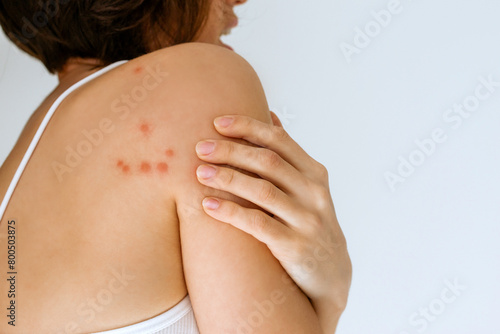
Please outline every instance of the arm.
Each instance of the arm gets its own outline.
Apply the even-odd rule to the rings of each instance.
[[[326,168],[313,159],[285,132],[276,116],[273,113],[273,126],[255,119],[239,115],[231,115],[234,120],[231,124],[225,127],[219,123],[220,119],[215,120],[218,132],[230,138],[243,138],[251,143],[257,144],[263,148],[252,148],[226,141],[217,141],[216,150],[209,155],[199,155],[203,160],[213,163],[224,163],[256,173],[269,182],[266,192],[273,195],[263,199],[255,189],[262,188],[262,183],[237,172],[233,172],[228,182],[210,182],[200,179],[201,183],[232,193],[253,202],[274,215],[270,217],[258,211],[246,209],[231,201],[221,200],[219,207],[215,209],[205,208],[206,213],[222,222],[230,224],[250,234],[266,244],[292,278],[311,299],[325,333],[335,333],[338,321],[346,305],[351,282],[352,268],[345,238],[338,222],[329,189],[328,174]]]
[[[203,211],[202,201],[205,197],[212,196],[229,200],[254,210],[262,210],[255,205],[234,195],[199,184],[196,175],[197,167],[203,163],[196,155],[194,149],[198,141],[209,138],[224,139],[213,127],[213,118],[228,112],[249,116],[271,124],[271,119],[265,96],[258,78],[254,71],[242,58],[227,50],[214,46],[194,44],[182,47],[189,49],[175,71],[183,73],[182,80],[171,73],[170,80],[177,80],[176,85],[165,89],[171,89],[169,96],[176,96],[175,100],[170,100],[168,105],[177,108],[179,116],[196,112],[195,120],[183,122],[185,128],[177,130],[184,132],[184,141],[178,144],[187,155],[179,160],[180,167],[175,194],[180,228],[184,270],[187,286],[201,333],[292,333],[303,333],[320,334],[321,330],[317,315],[308,299],[289,277],[267,246],[249,235],[229,225],[221,224]],[[231,168],[221,167],[221,176],[227,172]],[[243,143],[243,140],[231,139],[231,141]]]
[[[335,333],[340,316],[346,307],[348,294],[351,282],[352,266],[347,250],[346,241],[338,223],[328,187],[328,177],[325,168],[310,157],[288,136],[281,127],[270,126],[266,123],[242,115],[230,115],[235,119],[229,127],[216,126],[219,132],[230,138],[244,138],[251,143],[255,143],[263,148],[255,148],[224,141],[217,141],[217,149],[209,156],[202,156],[203,160],[213,163],[226,163],[256,173],[272,183],[273,195],[266,198],[261,198],[258,191],[251,191],[262,187],[257,181],[237,172],[230,177],[230,182],[210,184],[203,180],[199,182],[229,192],[251,201],[274,215],[271,217],[260,212],[243,208],[236,203],[222,199],[219,207],[215,209],[205,208],[207,214],[222,222],[232,225],[248,233],[266,244],[290,276],[311,300],[325,334]],[[280,122],[274,117],[275,125]]]

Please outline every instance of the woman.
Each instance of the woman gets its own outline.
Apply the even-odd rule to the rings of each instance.
[[[236,0],[166,0],[157,2],[113,0],[72,2],[51,0],[47,2],[31,1],[0,4],[0,22],[7,36],[22,49],[43,62],[50,72],[59,74],[59,84],[34,113],[0,171],[0,194],[5,194],[1,216],[0,249],[4,249],[0,266],[7,279],[1,279],[1,306],[8,314],[0,326],[1,333],[220,333],[334,333],[339,318],[346,305],[351,276],[351,264],[328,189],[328,177],[325,168],[310,157],[286,134],[275,115],[270,114],[260,81],[250,65],[221,42],[219,37],[238,23],[232,8],[244,2]],[[232,123],[218,117],[232,114]],[[217,168],[211,177],[209,166]],[[215,209],[213,199],[218,199],[219,207]]]

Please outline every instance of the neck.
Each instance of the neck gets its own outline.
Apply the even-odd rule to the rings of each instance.
[[[101,62],[97,59],[93,59],[71,58],[65,65],[61,71],[57,73],[60,85],[62,85],[67,82],[77,81],[91,74],[103,66]]]

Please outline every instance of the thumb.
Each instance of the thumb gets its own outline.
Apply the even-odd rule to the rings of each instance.
[[[273,123],[276,126],[283,127],[283,126],[277,115],[272,111],[270,111]]]

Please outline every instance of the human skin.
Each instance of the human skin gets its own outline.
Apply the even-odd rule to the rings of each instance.
[[[94,332],[122,327],[148,319],[173,307],[189,292],[200,333],[233,333],[237,327],[251,324],[258,303],[265,303],[267,315],[254,329],[254,333],[322,333],[316,312],[307,298],[287,277],[285,270],[265,245],[246,233],[215,220],[204,212],[201,203],[208,196],[226,199],[251,209],[259,209],[256,205],[225,192],[202,185],[196,178],[196,169],[202,163],[195,151],[196,143],[206,138],[223,139],[212,126],[213,119],[230,112],[272,123],[263,91],[257,76],[246,62],[232,51],[205,43],[189,43],[160,50],[133,60],[95,79],[68,96],[54,115],[24,173],[2,221],[0,232],[0,247],[6,248],[8,221],[15,220],[19,226],[18,243],[19,272],[17,305],[18,323],[15,329],[0,321],[1,333],[72,333],[66,328],[77,328],[76,333]],[[52,102],[49,98],[44,110],[40,109],[28,124],[18,143],[0,171],[0,190],[4,193],[44,113]],[[99,128],[103,137],[79,163],[70,166],[68,155],[89,140],[86,133],[95,133]],[[136,89],[155,83],[149,73],[155,73],[163,82],[147,92],[147,98],[141,101],[132,98]],[[7,252],[1,252],[0,270],[7,272]],[[0,289],[9,290],[7,280],[1,280]],[[9,299],[3,297],[0,306],[6,308]],[[157,167],[164,163],[168,165],[166,173]]]
[[[210,197],[203,201],[205,211],[212,217],[245,231],[267,245],[294,281],[311,300],[320,320],[325,333],[335,333],[339,318],[346,306],[351,282],[352,268],[350,258],[347,251],[346,241],[338,222],[329,189],[328,173],[325,167],[310,157],[285,131],[278,117],[272,112],[273,124],[264,123],[248,117],[238,115],[221,117],[214,120],[215,127],[220,134],[232,138],[241,138],[260,147],[252,147],[224,140],[209,140],[200,142],[197,146],[198,156],[210,164],[203,165],[198,168],[198,178],[201,183],[213,188],[229,192],[247,200],[266,210],[271,216],[259,210],[245,208],[233,202]],[[239,171],[224,167],[217,167],[218,163],[237,167],[260,176],[262,179],[252,178]]]
[[[195,146],[196,133],[211,138],[217,138],[215,131],[207,132],[204,128],[217,116],[221,116],[222,110],[203,110],[205,119],[200,118],[201,110],[182,109],[184,117],[183,123],[173,114],[169,114],[180,124],[189,124],[190,133],[176,133],[170,128],[155,125],[165,123],[165,113],[158,114],[158,101],[141,105],[142,117],[131,117],[115,124],[116,128],[111,139],[97,149],[95,155],[85,161],[58,186],[54,187],[55,176],[50,163],[65,158],[53,152],[64,152],[72,134],[94,127],[103,119],[102,112],[113,104],[111,97],[121,96],[142,83],[145,70],[154,63],[173,65],[179,54],[171,48],[124,65],[112,73],[96,80],[68,98],[60,108],[28,167],[12,201],[6,216],[13,213],[19,221],[37,221],[24,228],[24,246],[20,251],[25,259],[27,277],[51,277],[51,272],[64,273],[52,281],[58,289],[33,289],[46,281],[26,280],[19,287],[31,300],[19,309],[31,323],[18,326],[18,332],[45,329],[59,329],[60,324],[69,325],[74,319],[75,299],[96,310],[96,317],[89,323],[79,315],[79,329],[86,331],[109,329],[140,321],[160,313],[176,304],[187,293],[182,268],[201,260],[195,258],[190,264],[181,263],[179,239],[171,237],[180,233],[172,201],[173,197],[182,197],[180,190],[184,185],[167,177],[176,174],[180,179],[195,176],[195,166],[201,162],[192,157],[175,159],[177,154]],[[3,194],[35,130],[50,105],[61,92],[77,81],[91,73],[92,60],[74,60],[59,74],[60,84],[34,114],[13,151],[1,169],[0,189]],[[286,296],[290,302],[296,300],[300,307],[291,311],[282,306],[274,317],[277,324],[268,323],[258,328],[263,333],[279,328],[280,322],[292,325],[300,332],[300,326],[314,326],[315,320],[300,291],[289,289]],[[262,282],[284,277],[281,267],[272,261],[262,244],[222,227],[214,227],[221,237],[228,236],[238,243],[247,243],[242,253],[252,253],[256,264],[250,272],[261,266],[269,269],[270,275],[260,278]],[[92,304],[92,299],[112,277],[110,263],[120,263],[130,270],[128,277],[134,276],[123,291],[115,295],[114,302],[101,310]],[[337,319],[343,306],[337,294],[315,292],[317,297],[311,299],[316,315],[327,333],[333,332],[323,319]],[[261,300],[267,299],[271,291],[285,289],[277,282],[255,285],[242,279],[240,285],[260,290]],[[113,195],[115,205],[103,207],[95,204],[100,197],[95,195],[96,188],[102,190],[102,179],[107,180],[106,195]],[[75,201],[91,206],[95,221],[110,221],[112,225],[88,224],[89,217],[74,214],[83,208],[74,206]],[[249,111],[242,114],[271,123],[270,119],[263,113],[262,101],[260,107],[253,105],[257,112]],[[39,305],[58,296],[59,303],[46,311],[40,311]],[[113,159],[107,162],[104,175],[91,167],[112,155]],[[148,216],[132,210],[137,200],[149,208]],[[226,195],[227,200],[256,209],[251,203]],[[148,222],[147,233],[137,233],[137,221]],[[205,43],[218,44],[218,40],[209,41],[217,27],[200,39]],[[303,324],[293,323],[294,312],[306,317]],[[194,308],[201,310],[202,297],[192,301]],[[163,100],[161,106],[166,109],[179,107],[178,103],[170,105]],[[224,105],[214,101],[224,109],[243,108],[238,105]],[[206,321],[201,324],[208,334],[212,325]],[[147,111],[154,110],[152,120],[144,120]],[[42,189],[41,194],[29,195],[32,188]],[[181,229],[186,226],[187,217],[180,217]],[[127,240],[127,244],[116,251],[120,240]],[[58,314],[58,325],[50,320],[53,314]],[[130,306],[135,304],[148,305],[139,309]],[[141,140],[149,141],[146,148],[140,145]],[[43,232],[47,223],[51,221],[50,230]],[[22,208],[27,204],[33,209],[28,212]],[[58,203],[62,210],[46,203]],[[9,333],[9,328],[0,327],[1,332]],[[129,183],[120,183],[123,177],[128,178]],[[205,218],[200,218],[207,224],[215,224]],[[234,328],[234,324],[228,322],[225,328]],[[282,266],[285,262],[273,253]],[[219,27],[227,28],[228,19]],[[174,87],[165,87],[166,92],[173,91]],[[5,234],[3,229],[0,241],[4,242]],[[75,197],[74,188],[82,192]],[[64,299],[63,295],[70,295],[72,300]],[[197,249],[182,250],[187,254]],[[223,1],[235,5],[239,1]],[[202,127],[194,127],[193,119]],[[213,192],[218,198],[222,197],[220,192]],[[259,92],[250,92],[252,99]],[[63,221],[72,221],[71,228]],[[77,291],[80,286],[85,286],[84,291]],[[80,268],[90,269],[83,274]],[[246,299],[241,294],[236,300]],[[164,286],[165,280],[169,282],[168,288]],[[205,188],[201,193],[210,194]],[[193,174],[181,174],[187,170]],[[86,247],[74,247],[83,243]],[[78,263],[80,267],[76,268],[72,263]],[[308,291],[304,283],[301,288]]]

